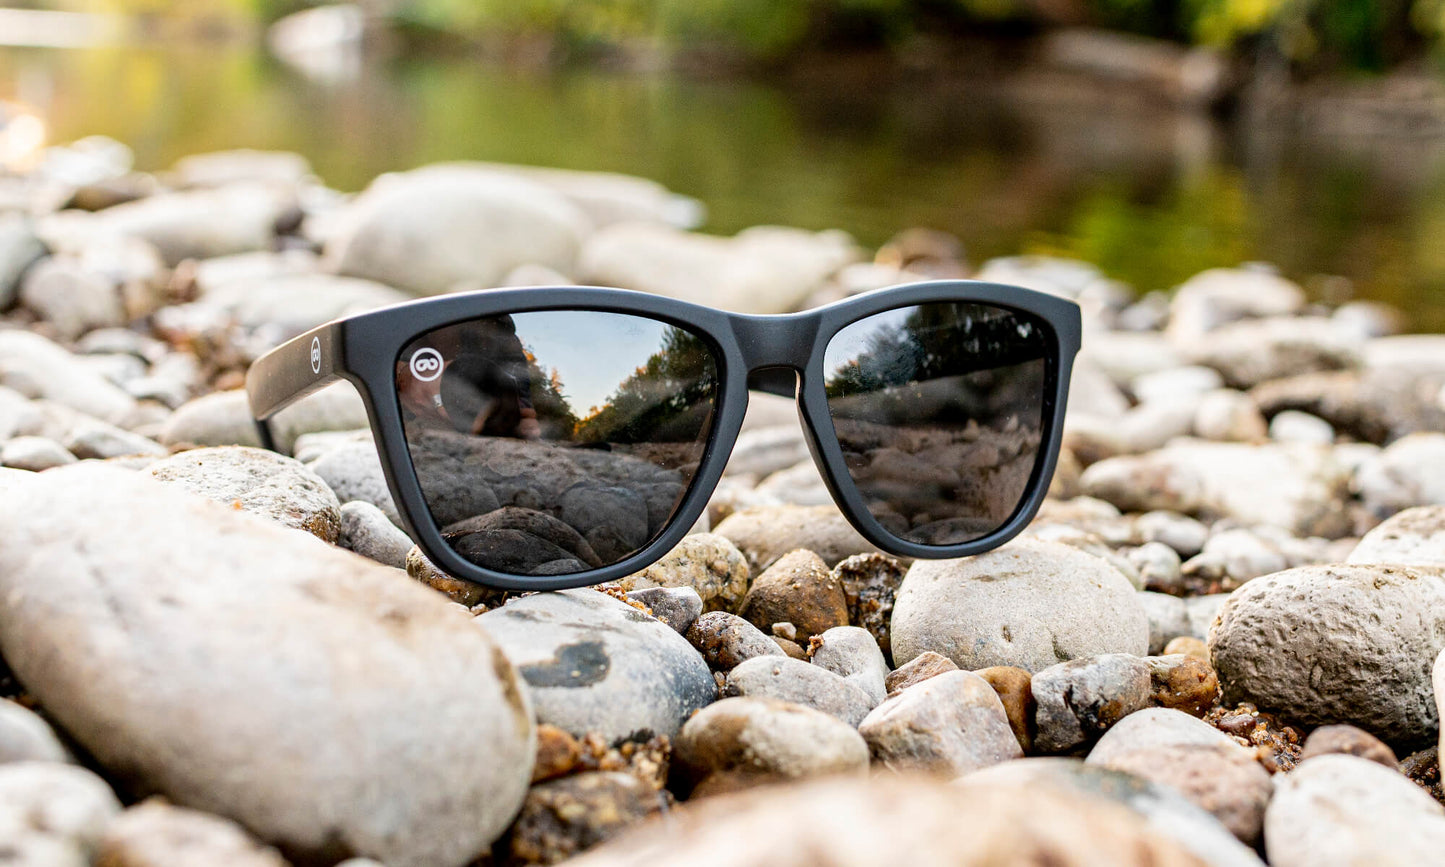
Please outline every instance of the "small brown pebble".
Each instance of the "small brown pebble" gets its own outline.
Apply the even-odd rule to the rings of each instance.
[[[1033,747],[1035,702],[1031,688],[1032,675],[1024,669],[1010,666],[995,666],[975,672],[992,686],[1000,697],[1011,727],[1022,748],[1027,752]]]
[[[1190,655],[1177,654],[1147,658],[1151,676],[1151,701],[1158,706],[1179,710],[1201,718],[1216,704],[1220,691],[1217,674],[1207,662]]]
[[[1207,664],[1211,664],[1211,657],[1206,643],[1193,636],[1178,636],[1171,640],[1165,645],[1162,655],[1177,655],[1182,654],[1202,660]]]
[[[564,775],[577,767],[581,759],[582,747],[570,733],[550,724],[543,723],[537,726],[537,757],[532,777],[534,783]]]
[[[809,658],[808,653],[804,648],[794,641],[779,637],[774,637],[772,640],[781,648],[786,655],[792,658],[806,661]]]
[[[785,555],[757,576],[742,603],[738,614],[762,630],[768,630],[774,623],[786,622],[795,625],[799,638],[810,638],[833,627],[848,624],[848,608],[841,582],[832,575],[825,562],[813,552],[800,549]]]
[[[789,622],[780,622],[772,624],[770,632],[773,637],[782,638],[792,642],[796,642],[798,636],[796,626]]]
[[[888,674],[885,679],[885,687],[890,696],[926,679],[957,669],[958,667],[953,661],[942,655],[933,651],[926,651],[904,665]]]
[[[409,576],[464,606],[469,608],[483,603],[489,593],[488,589],[477,584],[451,576],[432,563],[421,551],[419,547],[413,547],[406,557],[406,570]]]
[[[671,742],[666,736],[657,736],[645,742],[629,741],[613,746],[608,744],[602,737],[594,733],[589,733],[580,742],[581,754],[575,769],[579,771],[612,771],[628,773],[652,789],[661,789],[665,783],[671,758]]]
[[[1393,769],[1398,768],[1398,761],[1392,749],[1376,737],[1352,725],[1326,725],[1315,729],[1307,738],[1300,753],[1300,762],[1315,756],[1336,753],[1348,754],[1371,760]]]
[[[1241,703],[1233,708],[1216,707],[1204,716],[1204,720],[1223,732],[1232,736],[1243,746],[1256,748],[1258,761],[1270,772],[1288,772],[1296,766],[1300,757],[1302,739],[1298,730],[1292,726],[1282,724],[1273,714],[1259,711],[1251,703]]]
[[[537,784],[529,791],[518,816],[505,837],[498,842],[495,863],[505,865],[555,864],[572,857],[616,835],[628,827],[659,811],[664,805],[663,799],[632,776],[620,773],[601,771],[578,774]]]
[[[1445,805],[1445,791],[1440,770],[1438,746],[1433,746],[1410,755],[1400,762],[1399,771],[1422,787],[1439,802]]]
[[[1221,717],[1215,723],[1215,727],[1224,733],[1239,737],[1245,737],[1258,725],[1256,717],[1250,714],[1242,713],[1236,713]]]

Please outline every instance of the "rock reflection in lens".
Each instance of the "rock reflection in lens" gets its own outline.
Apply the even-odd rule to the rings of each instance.
[[[716,364],[706,344],[690,331],[643,317],[604,312],[535,311],[467,321],[428,332],[406,346],[396,362],[396,382],[411,459],[427,504],[446,541],[466,560],[496,571],[519,575],[561,575],[613,564],[640,550],[665,527],[692,481],[712,424],[717,382]]]
[[[1052,333],[1046,323],[1028,314],[980,304],[933,303],[881,313],[847,326],[831,339],[825,354],[825,389],[832,419],[851,476],[871,512],[885,529],[907,540],[926,545],[953,545],[981,538],[1002,526],[1020,504],[1039,455],[1047,361],[1053,351]]]

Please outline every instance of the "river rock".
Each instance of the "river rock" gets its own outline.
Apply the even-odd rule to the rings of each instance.
[[[1208,338],[1197,342],[1187,349],[1192,361],[1216,369],[1230,386],[1246,389],[1272,379],[1309,372],[1357,368],[1362,362],[1354,338],[1326,318],[1276,317],[1235,323],[1222,326],[1210,332]]]
[[[769,630],[774,623],[792,623],[797,629],[798,637],[805,642],[813,636],[848,623],[848,608],[842,585],[819,556],[808,550],[796,550],[780,558],[755,578],[738,611],[740,615],[761,629]]]
[[[812,647],[811,660],[814,664],[840,675],[867,693],[875,704],[882,702],[887,694],[885,681],[890,671],[889,667],[872,635],[862,628],[851,626],[839,626],[828,629],[816,637]]]
[[[1260,443],[1266,440],[1269,434],[1267,421],[1256,402],[1249,394],[1231,389],[1219,389],[1201,397],[1196,406],[1192,424],[1195,435],[1206,440],[1226,442]]]
[[[686,635],[691,626],[696,622],[703,612],[703,603],[697,591],[690,587],[654,587],[626,592],[628,600],[645,605],[657,619],[665,623],[680,634]]]
[[[1022,539],[982,555],[955,560],[917,561],[909,570],[898,594],[891,626],[894,660],[904,663],[928,649],[943,654],[964,669],[971,670],[1011,664],[1034,672],[1068,659],[1113,652],[1142,655],[1148,652],[1149,622],[1132,586],[1122,574],[1099,558],[1059,543]]]
[[[235,819],[262,838],[309,859],[368,853],[395,865],[461,865],[473,859],[502,831],[522,801],[533,761],[532,709],[512,667],[465,613],[388,569],[276,524],[130,472],[92,463],[37,474],[13,487],[22,495],[0,499],[0,599],[0,653],[39,701],[97,761],[175,802]]]
[[[1262,831],[1265,809],[1272,792],[1271,776],[1255,759],[1254,753],[1212,726],[1180,711],[1153,707],[1128,715],[1103,735],[1088,756],[1085,763],[1122,771],[1174,788],[1220,820],[1241,841],[1254,846]]]
[[[1412,781],[1397,772],[1361,757],[1327,754],[1302,763],[1295,771],[1278,777],[1265,819],[1266,850],[1271,867],[1344,867],[1356,865],[1419,865],[1437,862],[1445,845],[1445,809]]]
[[[1025,751],[1031,751],[1036,733],[1037,704],[1033,696],[1031,687],[1032,675],[1026,670],[1010,666],[994,666],[974,672],[988,683],[998,695],[1016,739]]]
[[[161,442],[166,444],[259,446],[260,442],[245,390],[238,389],[213,393],[187,402],[167,419],[160,433]],[[273,417],[272,428],[278,451],[289,454],[300,436],[316,432],[353,431],[370,427],[364,405],[352,384],[343,382],[323,389],[299,400]],[[349,495],[348,500],[361,498]]]
[[[1167,644],[1176,637],[1190,635],[1191,631],[1185,601],[1177,596],[1156,592],[1142,591],[1137,598],[1145,611],[1149,624],[1149,654],[1154,655],[1160,653]]]
[[[1062,867],[1108,864],[1118,867],[1194,867],[1205,864],[1159,833],[1143,829],[1133,815],[1119,806],[1060,791],[1035,792],[1025,786],[951,785],[931,780],[887,777],[864,780],[828,780],[756,789],[685,805],[664,822],[642,827],[572,862],[577,867],[639,867],[662,864],[707,864],[713,867],[779,867],[783,865],[826,864],[835,867],[899,864],[933,867],[991,863],[1045,863]]]
[[[731,540],[747,558],[753,574],[758,574],[789,552],[801,549],[811,550],[831,566],[854,554],[878,551],[875,547],[862,538],[833,505],[821,506],[771,506],[746,509],[730,515],[713,528],[713,532]]]
[[[200,187],[222,187],[241,182],[255,182],[287,187],[299,185],[312,176],[310,163],[300,154],[282,151],[267,151],[248,149],[235,149],[189,155],[178,160],[171,169],[174,182],[183,188]]]
[[[602,227],[618,223],[642,221],[660,223],[686,229],[695,227],[705,221],[705,207],[695,199],[674,193],[652,180],[617,173],[581,171],[507,164],[470,162],[464,165],[518,176],[543,184],[564,196],[584,211],[595,226]]]
[[[82,867],[88,864],[107,826],[120,811],[120,803],[105,781],[92,772],[74,765],[35,761],[0,764],[0,832],[4,835],[8,858],[25,867]]]
[[[1353,564],[1390,563],[1445,566],[1445,506],[1420,506],[1403,510],[1389,518],[1366,534],[1351,553],[1346,561]]]
[[[11,213],[0,219],[0,310],[8,308],[14,301],[23,276],[30,267],[47,255],[48,250],[36,234],[30,221],[22,215]]]
[[[1250,268],[1232,269],[1218,268],[1200,272],[1176,288],[1170,307],[1169,336],[1178,343],[1189,345],[1222,326],[1241,319],[1286,316],[1299,312],[1306,304],[1305,294],[1298,285],[1268,270]]]
[[[318,458],[309,464],[309,469],[325,482],[340,500],[365,502],[376,508],[398,527],[403,524],[386,480],[377,448],[369,437],[347,441],[327,450]]]
[[[856,728],[874,706],[872,699],[861,689],[835,673],[803,661],[783,656],[761,656],[744,661],[729,672],[726,681],[726,695],[772,698],[806,706],[830,714]]]
[[[1182,558],[1192,557],[1201,551],[1210,534],[1210,528],[1196,519],[1178,513],[1165,510],[1155,510],[1139,515],[1134,522],[1134,531],[1140,541],[1146,543],[1157,541],[1170,547]]]
[[[412,540],[376,506],[362,501],[350,501],[340,506],[339,513],[340,525],[338,543],[343,547],[383,564],[401,569],[406,569],[408,554],[414,546]]]
[[[885,680],[885,686],[890,696],[907,688],[935,676],[951,671],[958,670],[958,666],[946,657],[931,651],[926,651],[890,673]]]
[[[1198,640],[1188,636],[1180,636],[1183,641],[1196,643],[1184,646],[1180,652],[1148,657],[1145,661],[1151,673],[1151,702],[1157,706],[1183,711],[1195,717],[1202,717],[1215,705],[1219,691],[1219,680],[1209,661],[1207,647],[1198,648]],[[1194,653],[1181,652],[1194,649]]]
[[[1351,529],[1348,511],[1337,507],[1348,495],[1349,473],[1326,447],[1291,444],[1250,445],[1235,443],[1180,442],[1146,455],[1110,458],[1086,468],[1080,482],[1085,494],[1108,501],[1124,511],[1166,510],[1187,513],[1207,519],[1231,517],[1245,524],[1279,526],[1299,536],[1340,537]]]
[[[895,771],[918,771],[954,776],[1024,755],[997,693],[989,683],[972,672],[956,671],[941,674],[909,687],[875,707],[858,727],[876,763]]]
[[[169,452],[164,446],[146,437],[98,420],[81,418],[76,420],[61,440],[63,447],[79,459],[105,459],[138,456],[152,458],[164,457]]]
[[[269,518],[289,527],[304,530],[328,542],[337,542],[341,528],[341,506],[336,496],[321,478],[297,461],[265,450],[233,446],[189,450],[152,464],[147,471],[153,478],[227,505]]]
[[[477,289],[494,285],[516,266],[532,263],[571,273],[583,239],[590,230],[590,221],[576,205],[540,183],[505,173],[465,166],[434,166],[411,172],[380,176],[342,214],[326,249],[327,264],[338,274],[368,279],[416,294],[440,294],[465,283]]]
[[[702,655],[712,669],[725,672],[731,670],[745,660],[760,656],[781,656],[785,653],[774,640],[743,618],[725,611],[713,611],[701,615],[686,631],[686,638]]]
[[[1375,516],[1382,519],[1404,509],[1427,505],[1445,505],[1445,453],[1445,433],[1415,433],[1399,439],[1362,464],[1356,473],[1355,482],[1366,508]]]
[[[404,302],[414,297],[396,289],[370,280],[320,273],[260,277],[256,279],[235,279],[219,283],[206,291],[199,302],[224,312],[245,328],[272,326],[288,337],[304,332],[329,321],[380,307]]]
[[[1228,704],[1247,701],[1308,725],[1352,723],[1392,743],[1415,743],[1433,735],[1439,722],[1429,674],[1445,632],[1445,573],[1434,567],[1341,564],[1297,568],[1253,580],[1231,594],[1210,634],[1209,644]]]
[[[869,764],[869,747],[856,729],[831,715],[805,706],[769,698],[735,697],[717,701],[689,719],[680,732],[674,751],[675,761],[695,786],[713,775],[733,775],[747,782],[787,780],[831,774],[866,775]]]
[[[71,341],[92,329],[123,325],[126,315],[118,286],[105,275],[86,269],[75,256],[52,256],[31,267],[25,275],[19,293],[21,303],[52,326],[61,337]]]
[[[704,660],[683,637],[663,623],[610,596],[587,588],[522,597],[478,617],[476,623],[493,637],[528,682],[539,722],[549,723],[580,737],[593,732],[609,742],[676,734],[686,718],[716,698],[716,686]]]
[[[72,759],[49,724],[36,713],[13,701],[0,700],[0,764],[31,761],[40,762],[67,762]]]
[[[275,850],[254,839],[236,824],[220,817],[168,804],[160,800],[150,800],[126,810],[107,826],[100,844],[97,862],[108,867],[167,867],[178,864],[223,864],[227,867],[288,867],[288,862]]]
[[[37,472],[75,462],[78,459],[61,445],[45,437],[21,436],[6,441],[0,448],[0,463],[7,467]]]
[[[37,334],[21,330],[0,330],[0,384],[32,398],[45,398],[104,421],[119,422],[134,409],[136,402],[131,396],[61,347]]]
[[[802,430],[796,422],[790,419],[789,423],[756,428],[740,433],[729,457],[724,475],[741,474],[761,478],[811,459]]]
[[[727,538],[710,533],[697,533],[688,536],[656,562],[642,570],[616,582],[624,591],[653,587],[690,587],[701,597],[706,611],[736,610],[748,589],[749,571],[747,561],[737,547]]]
[[[1043,753],[1058,753],[1072,750],[1096,739],[1121,719],[1149,705],[1152,685],[1150,669],[1142,658],[1126,654],[1104,654],[1095,657],[1066,661],[1036,672],[1031,679],[1031,692],[1036,703],[1034,747]]]
[[[752,227],[731,238],[685,232],[662,225],[636,222],[606,226],[585,241],[578,265],[579,278],[592,284],[615,286],[658,294],[745,313],[782,313],[794,310],[840,268],[857,260],[859,253],[851,237],[836,230],[816,233],[801,229],[767,226]]]
[[[908,568],[897,559],[878,553],[852,555],[835,565],[833,575],[842,585],[848,608],[849,622],[866,630],[873,636],[885,658],[891,660],[891,639],[890,624],[897,593]]]
[[[272,241],[277,217],[293,203],[288,193],[254,184],[234,184],[222,188],[160,194],[110,208],[95,214],[90,230],[97,235],[122,235],[138,237],[154,245],[169,266],[173,267],[185,259],[204,259],[228,254],[267,249]]]
[[[1299,760],[1304,761],[1317,756],[1333,754],[1343,754],[1356,756],[1370,760],[1393,770],[1399,769],[1399,762],[1393,750],[1377,738],[1352,725],[1329,725],[1317,728],[1309,734],[1301,750]]]

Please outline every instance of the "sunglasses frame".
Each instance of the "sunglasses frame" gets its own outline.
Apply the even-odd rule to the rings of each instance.
[[[552,590],[597,584],[630,575],[657,561],[685,537],[702,513],[720,480],[743,423],[750,387],[796,398],[808,448],[835,503],[865,540],[893,555],[932,559],[967,556],[994,548],[1017,535],[1035,515],[1047,492],[1059,452],[1072,363],[1081,342],[1080,308],[1068,299],[1019,287],[975,281],[951,280],[907,284],[867,292],[813,310],[781,315],[737,314],[661,296],[625,290],[577,286],[490,289],[420,299],[329,322],[292,339],[256,360],[247,374],[246,385],[262,444],[276,450],[268,419],[285,406],[342,378],[353,383],[362,398],[379,452],[386,481],[408,533],[432,562],[449,574],[481,585],[510,590]],[[527,576],[498,572],[471,563],[446,544],[428,506],[409,453],[394,370],[402,348],[424,332],[480,317],[548,310],[591,311],[637,315],[688,329],[707,341],[717,363],[719,382],[713,420],[698,468],[667,526],[641,549],[615,564],[567,575]],[[924,545],[892,535],[874,518],[849,475],[824,392],[824,352],[830,340],[846,326],[880,312],[932,302],[977,303],[1032,314],[1051,327],[1054,352],[1046,361],[1039,458],[1016,511],[996,531],[973,541],[949,545]]]

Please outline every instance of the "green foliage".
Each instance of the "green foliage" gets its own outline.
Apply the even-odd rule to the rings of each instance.
[[[684,329],[672,327],[665,333],[662,347],[617,388],[603,406],[595,408],[576,425],[576,439],[582,443],[694,442],[705,427],[714,399],[718,380],[713,356],[702,339]]]

